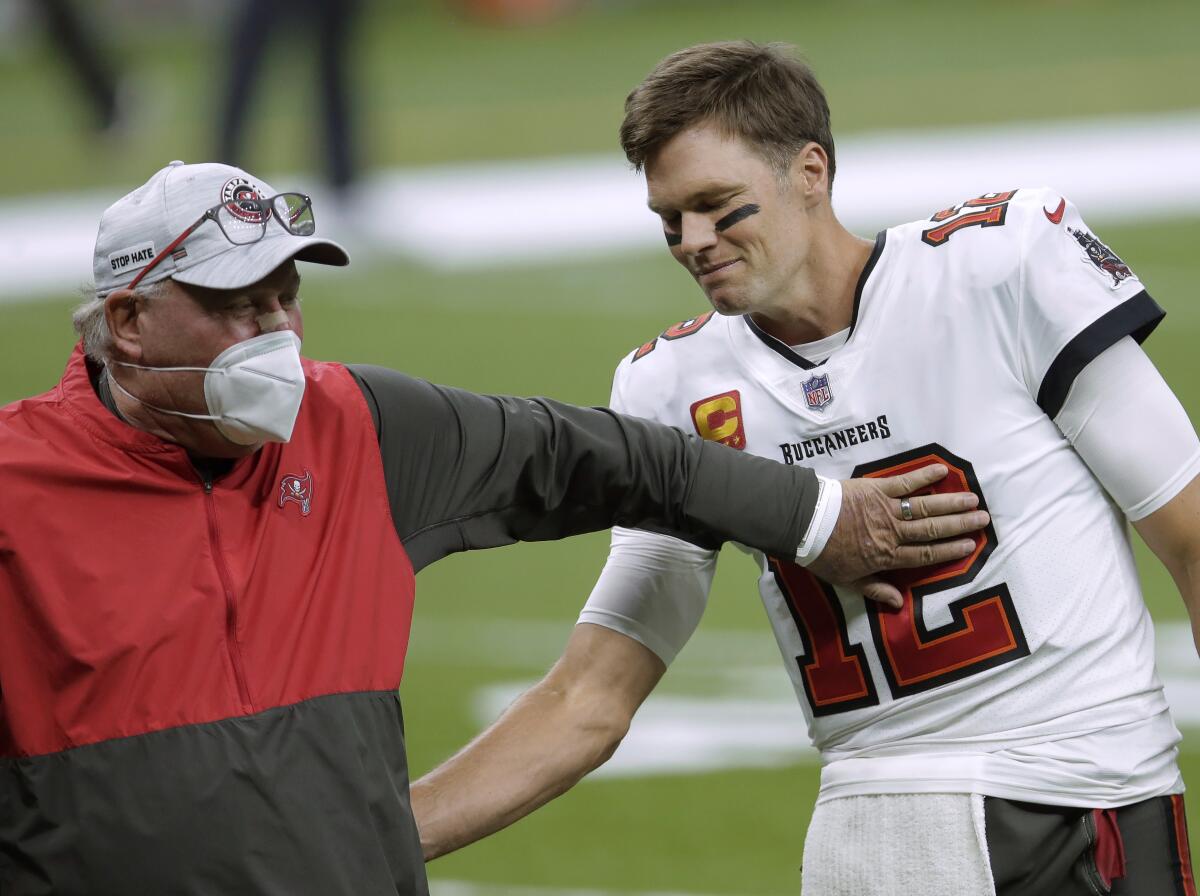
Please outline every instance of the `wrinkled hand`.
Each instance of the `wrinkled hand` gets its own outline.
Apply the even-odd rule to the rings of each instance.
[[[912,520],[903,520],[899,499],[943,479],[949,473],[947,466],[935,464],[901,475],[887,478],[842,480],[842,507],[834,529],[823,551],[807,568],[818,577],[829,582],[853,587],[867,597],[898,609],[903,605],[901,591],[874,574],[885,570],[925,566],[960,559],[975,550],[974,539],[959,537],[984,528],[991,519],[985,511],[977,510],[978,496],[968,492],[928,495],[911,498]]]

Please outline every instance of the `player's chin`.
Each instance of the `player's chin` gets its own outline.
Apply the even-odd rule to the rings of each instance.
[[[717,313],[724,315],[741,315],[748,311],[747,305],[742,296],[731,290],[719,289],[706,290],[706,294],[712,306]]]

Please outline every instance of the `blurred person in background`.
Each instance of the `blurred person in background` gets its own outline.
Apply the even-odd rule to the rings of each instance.
[[[970,493],[910,499],[918,520],[902,520],[900,497],[944,477],[944,467],[877,482],[840,482],[738,453],[653,423],[539,399],[486,396],[434,385],[385,368],[303,360],[299,262],[346,265],[343,247],[320,236],[308,195],[278,192],[243,169],[173,162],[102,213],[94,254],[95,295],[74,314],[79,341],[56,388],[0,410],[0,785],[0,893],[66,896],[154,894],[426,895],[424,861],[410,809],[404,733],[398,691],[408,645],[417,571],[451,553],[626,525],[649,525],[714,541],[732,538],[805,563],[825,577],[898,598],[872,571],[965,556],[987,518]]]
[[[836,159],[825,95],[811,70],[786,48],[741,42],[695,46],[668,57],[628,96],[620,137],[628,160],[646,176],[649,207],[660,216],[668,250],[699,284],[715,310],[669,329],[623,359],[615,375],[611,406],[786,464],[811,463],[830,478],[890,475],[940,463],[984,501],[993,518],[968,559],[889,577],[905,596],[897,606],[871,602],[793,563],[757,552],[760,592],[824,769],[804,849],[803,892],[817,896],[1067,896],[1108,892],[1146,896],[1195,896],[1177,756],[1180,739],[1155,669],[1152,624],[1143,602],[1126,525],[1129,519],[1178,585],[1200,646],[1200,445],[1184,409],[1139,346],[1164,315],[1126,264],[1091,232],[1069,200],[1048,188],[987,192],[865,241],[845,230],[830,206]],[[559,662],[467,748],[413,785],[413,807],[428,859],[460,847],[512,822],[562,792],[613,754],[639,708],[700,621],[715,569],[716,545],[617,527],[609,558]]]
[[[59,57],[66,66],[88,108],[91,127],[99,133],[114,133],[119,125],[120,115],[118,85],[114,67],[100,43],[96,27],[89,22],[73,0],[35,0],[29,5],[41,22]]]
[[[337,202],[345,202],[358,173],[359,164],[351,89],[352,40],[365,0],[241,0],[231,18],[226,41],[228,49],[227,80],[219,118],[217,157],[228,164],[245,165],[245,133],[253,95],[263,72],[264,61],[274,49],[274,65],[287,70],[287,82],[299,88],[303,76],[315,76],[324,145],[326,179]]]

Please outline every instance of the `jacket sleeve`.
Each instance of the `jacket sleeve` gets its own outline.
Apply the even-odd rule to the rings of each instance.
[[[577,407],[548,400],[482,395],[425,382],[383,367],[350,366],[375,419],[394,523],[416,569],[455,552],[525,541],[549,540],[619,525],[633,527],[645,524],[713,544],[734,540],[779,556],[793,557],[814,511],[819,486],[812,470],[745,455],[667,427],[602,409]]]

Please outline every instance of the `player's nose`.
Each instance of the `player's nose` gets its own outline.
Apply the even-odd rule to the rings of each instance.
[[[718,235],[714,224],[705,216],[700,214],[686,213],[681,218],[681,236],[680,249],[685,255],[692,256],[698,255],[712,248],[716,245]]]

